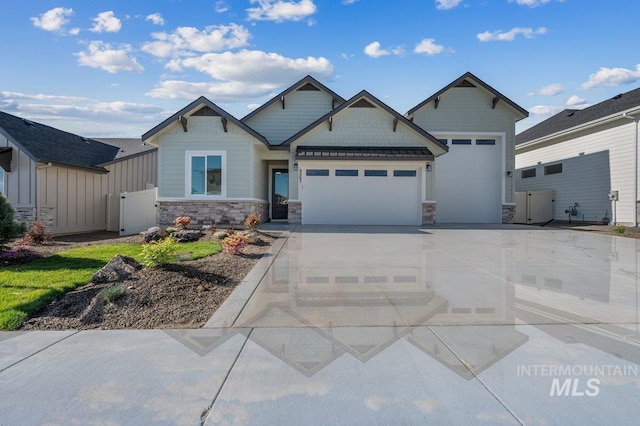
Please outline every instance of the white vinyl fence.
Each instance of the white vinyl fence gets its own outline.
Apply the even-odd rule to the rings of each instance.
[[[156,210],[157,188],[133,192],[125,192],[120,194],[120,227],[119,232],[121,236],[136,234],[156,225]]]

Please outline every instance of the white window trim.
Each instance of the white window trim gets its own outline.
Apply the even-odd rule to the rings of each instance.
[[[227,172],[226,151],[185,151],[185,198],[189,199],[206,200],[212,200],[225,199],[227,195]],[[191,182],[192,184],[191,175],[192,177],[191,168],[191,161],[192,157],[198,157],[201,156],[221,156],[221,162],[222,171],[221,175],[222,179],[221,186],[221,195],[205,195],[191,194]]]

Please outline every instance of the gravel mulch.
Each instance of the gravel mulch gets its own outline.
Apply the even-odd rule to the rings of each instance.
[[[112,301],[105,300],[105,288],[115,284],[88,284],[65,294],[24,323],[21,330],[117,329],[186,328],[199,328],[209,319],[275,241],[277,237],[261,232],[258,243],[249,245],[241,255],[220,253],[210,257],[192,261],[187,261],[155,267],[146,267],[136,272],[129,278],[116,284],[122,286],[123,294]],[[59,251],[84,245],[119,242],[141,242],[141,236],[97,239],[93,237],[61,237],[46,246],[37,246],[37,255],[46,256]],[[217,241],[209,232],[203,239]]]

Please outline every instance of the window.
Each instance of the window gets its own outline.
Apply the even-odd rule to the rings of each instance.
[[[452,145],[471,145],[471,139],[452,139]]]
[[[521,177],[522,179],[536,177],[536,169],[534,168],[530,169],[522,170],[521,173]]]
[[[329,176],[329,170],[327,169],[307,169],[306,172],[306,176]]]
[[[438,139],[439,141],[440,142],[444,144],[445,145],[447,145],[448,141],[448,139],[444,138],[446,139]]]
[[[558,163],[558,164],[549,165],[544,167],[544,174],[546,175],[557,174],[562,173],[562,163]]]
[[[225,168],[226,164],[226,153],[223,151],[186,151],[187,191],[187,196],[205,196],[222,197],[226,196],[226,173]]]
[[[365,176],[368,177],[386,177],[387,175],[387,170],[365,170]]]
[[[335,172],[335,176],[358,176],[358,170],[341,170],[337,169]]]
[[[393,175],[395,177],[416,177],[416,171],[414,170],[394,170]]]
[[[494,145],[496,144],[496,140],[494,139],[477,139],[476,141],[476,145]]]

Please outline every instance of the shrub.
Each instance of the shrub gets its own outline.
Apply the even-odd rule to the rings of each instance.
[[[623,234],[626,232],[626,227],[622,225],[617,225],[612,228],[612,231],[616,233]]]
[[[175,242],[172,237],[168,237],[160,241],[153,241],[143,246],[141,254],[142,262],[146,266],[155,266],[169,263],[173,260],[173,256],[179,247],[179,243]]]
[[[31,223],[27,230],[25,235],[22,239],[22,243],[32,245],[42,244],[49,241],[53,239],[52,235],[46,232],[46,227],[44,223],[36,221]]]
[[[235,233],[230,233],[222,242],[226,254],[227,253],[234,254],[238,254],[242,253],[247,244],[247,241],[245,237],[239,234]]]
[[[17,222],[15,218],[15,213],[12,207],[5,197],[0,194],[0,251],[5,249],[4,245],[13,239],[21,235],[25,230],[25,226]]]
[[[191,222],[191,217],[187,216],[179,216],[181,217],[177,217],[174,221],[175,226],[180,229],[185,229]]]
[[[246,218],[244,222],[245,227],[249,229],[253,229],[257,228],[260,224],[261,222],[260,218],[255,214],[251,212]]]
[[[104,291],[104,299],[105,303],[109,302],[113,302],[122,296],[124,292],[124,287],[121,285],[114,285],[107,287]]]

